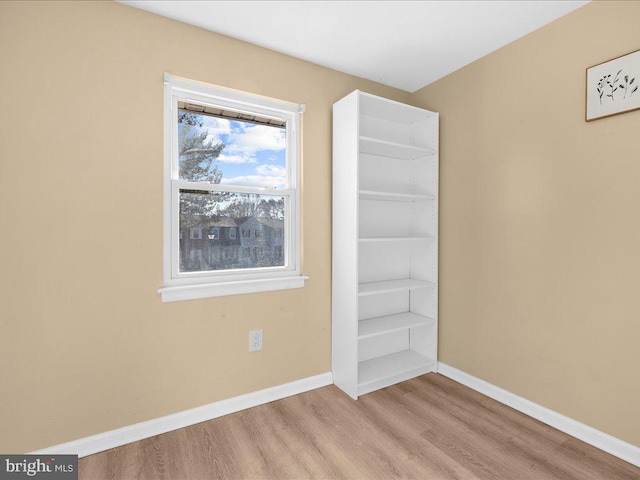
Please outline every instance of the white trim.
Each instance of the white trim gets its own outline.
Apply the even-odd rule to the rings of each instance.
[[[305,105],[283,101],[177,77],[165,73],[164,160],[163,249],[163,286],[158,290],[164,302],[287,289],[304,287],[305,276],[301,272],[300,200],[301,140],[301,123]],[[286,188],[282,189],[230,186],[181,181],[178,177],[177,148],[177,112],[179,100],[224,108],[236,111],[256,114],[285,121],[287,134],[286,163],[287,177]],[[284,267],[244,268],[222,271],[181,272],[179,265],[179,209],[179,191],[184,188],[213,192],[232,192],[283,196],[285,204],[285,214]]]
[[[194,190],[210,192],[220,192],[247,193],[260,195],[279,196],[286,196],[295,194],[295,189],[291,188],[285,188],[279,189],[273,188],[253,187],[229,185],[215,184],[204,182],[190,182],[182,180],[173,180],[172,184],[179,190],[182,189]]]
[[[79,458],[171,431],[281,399],[333,384],[331,371],[321,374],[221,401],[121,428],[32,452],[32,454],[77,454]]]
[[[236,109],[242,111],[247,109],[251,111],[257,110],[272,116],[284,113],[287,114],[293,114],[303,113],[306,108],[306,104],[299,104],[276,99],[256,94],[252,94],[229,88],[221,87],[211,84],[172,75],[165,71],[164,80],[164,84],[172,87],[176,92],[180,92],[181,96],[188,97],[195,97],[196,101],[205,103],[212,100],[217,104],[223,104],[228,106],[232,109]]]
[[[273,277],[269,278],[216,283],[174,286],[164,287],[157,290],[162,296],[162,302],[168,302],[189,300],[223,296],[279,290],[300,288],[304,287],[304,282],[309,276],[297,276]]]
[[[438,373],[496,400],[542,422],[634,465],[640,467],[640,447],[630,444],[556,412],[503,389],[439,361]]]

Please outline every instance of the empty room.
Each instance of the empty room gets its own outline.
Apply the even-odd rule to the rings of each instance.
[[[640,480],[640,1],[329,1],[0,0],[0,220],[2,224],[0,326],[0,479],[100,480],[317,479],[542,480]]]

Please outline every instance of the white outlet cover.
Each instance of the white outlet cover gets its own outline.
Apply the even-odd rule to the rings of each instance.
[[[262,338],[263,330],[255,330],[249,332],[249,352],[253,352],[262,350]]]

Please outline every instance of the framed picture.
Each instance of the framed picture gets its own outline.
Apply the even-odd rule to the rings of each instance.
[[[593,66],[586,69],[586,109],[585,120],[590,121],[635,110],[640,109],[640,91],[639,87],[640,81],[640,49],[627,54]]]

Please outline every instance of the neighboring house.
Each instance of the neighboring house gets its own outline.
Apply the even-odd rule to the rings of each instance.
[[[284,220],[262,218],[253,216],[247,218],[239,224],[241,239],[243,266],[279,266],[284,265]]]
[[[180,254],[181,271],[201,271],[272,266],[284,266],[284,221],[253,216],[235,220],[229,217],[207,218],[189,217],[182,222],[184,226],[180,231]]]
[[[200,220],[183,222],[186,226],[180,230],[181,270],[186,271],[220,270],[237,268],[240,250],[240,239],[236,221],[228,217],[210,218]]]

